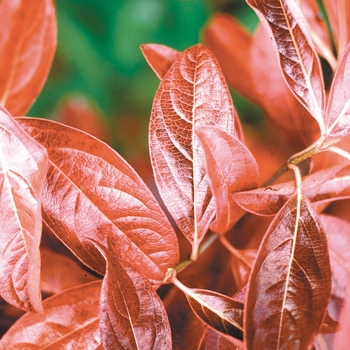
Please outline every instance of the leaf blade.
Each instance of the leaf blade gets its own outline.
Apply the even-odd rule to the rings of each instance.
[[[43,218],[48,226],[82,262],[103,275],[105,267],[105,261],[95,249],[91,250],[87,244],[87,239],[94,239],[104,246],[108,246],[122,259],[144,272],[147,277],[155,283],[161,283],[168,267],[176,265],[179,253],[176,235],[169,222],[150,191],[133,169],[111,148],[102,142],[83,132],[55,122],[30,118],[17,119],[23,128],[48,150],[50,166],[43,194]]]
[[[283,76],[287,84],[293,93],[303,106],[308,110],[318,123],[322,135],[324,135],[325,130],[323,113],[325,102],[323,79],[319,60],[314,50],[304,18],[299,7],[294,1],[286,0],[247,0],[248,4],[255,10],[262,22],[273,36],[277,51]]]
[[[157,186],[167,208],[182,232],[191,243],[193,247],[193,258],[196,259],[198,246],[205,234],[214,215],[214,209],[212,197],[205,170],[203,154],[193,128],[198,125],[216,125],[230,134],[234,134],[234,122],[235,114],[230,96],[219,67],[213,55],[201,45],[197,45],[185,51],[180,58],[175,61],[161,82],[153,103],[149,132],[149,142],[152,165]]]
[[[56,48],[57,34],[55,11],[52,0],[34,0],[29,3],[23,0],[19,1],[3,0],[0,5],[0,14],[3,19],[0,24],[0,32],[2,33],[0,41],[0,61],[2,68],[0,75],[0,102],[14,115],[22,115],[26,113],[37,97],[45,82],[49,72]]]
[[[47,169],[47,154],[45,149],[22,130],[6,110],[0,107],[0,207],[2,218],[0,225],[1,234],[0,241],[0,260],[1,264],[0,279],[0,293],[5,300],[16,307],[26,310],[41,311],[40,274],[40,256],[39,247],[41,236],[42,223],[41,218],[41,191],[45,180]]]
[[[325,233],[307,199],[302,196],[300,211],[300,220],[297,220],[296,207],[297,209],[296,194],[287,202],[273,221],[265,236],[259,251],[248,285],[248,290],[245,314],[245,338],[248,350],[260,347],[267,349],[278,349],[284,346],[293,348],[297,344],[300,349],[306,349],[321,327],[330,295],[331,283],[331,277],[327,244]]]

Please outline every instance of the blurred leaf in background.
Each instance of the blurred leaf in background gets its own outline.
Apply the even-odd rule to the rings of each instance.
[[[54,119],[69,98],[72,104],[74,96],[82,96],[99,108],[99,115],[111,134],[110,144],[120,152],[131,164],[148,154],[147,129],[153,98],[159,83],[158,79],[145,62],[139,46],[145,43],[157,43],[169,46],[177,50],[182,51],[200,41],[200,32],[212,13],[217,10],[226,11],[239,17],[244,22],[255,24],[251,17],[253,12],[248,8],[243,0],[65,0],[56,0],[58,27],[58,46],[53,66],[48,80],[41,94],[28,115]]]

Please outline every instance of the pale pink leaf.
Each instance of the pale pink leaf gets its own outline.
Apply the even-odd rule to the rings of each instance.
[[[21,309],[41,311],[40,276],[40,257],[39,246],[41,238],[42,223],[41,210],[41,194],[47,171],[48,159],[46,150],[21,129],[9,113],[0,106],[0,210],[1,216],[0,233],[0,294],[7,302]]]

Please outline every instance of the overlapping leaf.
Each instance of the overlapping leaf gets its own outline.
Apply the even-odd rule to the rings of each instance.
[[[217,58],[227,80],[232,87],[248,99],[262,108],[264,112],[293,150],[299,150],[315,141],[319,135],[319,127],[315,120],[294,96],[284,81],[278,62],[278,58],[272,49],[270,35],[259,25],[252,38],[242,26],[229,15],[217,12],[210,20],[204,29],[203,34],[205,43]],[[296,126],[291,129],[291,125]]]
[[[2,0],[0,4],[0,16],[2,19],[0,23],[0,63],[1,67],[0,76],[0,104],[4,106],[14,115],[24,115],[35,101],[45,82],[53,59],[56,47],[57,35],[56,23],[54,6],[52,0],[34,0],[29,2],[25,0],[11,1],[13,0]]]
[[[131,167],[112,149],[102,142],[83,132],[55,122],[27,118],[17,119],[23,128],[48,150],[50,162],[49,170],[43,193],[43,218],[50,229],[73,251],[75,255],[91,268],[101,273],[104,272],[105,262],[96,249],[86,245],[86,238],[94,239],[107,248],[107,240],[120,259],[127,261],[134,267],[141,270],[151,280],[157,283],[161,282],[168,267],[174,266],[178,260],[178,246],[176,236],[169,222],[150,191]]]
[[[319,59],[313,47],[306,22],[297,3],[293,0],[247,0],[248,4],[254,9],[261,20],[272,35],[276,45],[281,69],[286,82],[294,94],[302,104],[318,122],[322,136],[325,131],[323,112],[325,103],[323,80],[322,72]]]
[[[328,101],[326,115],[326,127],[327,137],[334,138],[344,137],[350,133],[350,60],[350,45],[349,45],[340,59],[333,79]]]
[[[146,45],[141,45],[141,49],[144,56],[150,66],[159,78],[160,80],[164,77],[166,73],[177,58],[181,57],[181,53],[169,47],[163,45],[155,44],[144,44]]]
[[[234,135],[234,122],[235,114],[230,95],[219,67],[214,57],[207,49],[200,45],[196,45],[185,51],[172,65],[162,80],[154,100],[149,131],[149,141],[152,164],[157,186],[164,202],[179,228],[192,244],[193,248],[192,258],[196,259],[198,246],[205,234],[213,218],[215,210],[205,166],[204,155],[195,132],[195,127],[202,125],[214,125],[224,130],[229,134]]]
[[[39,247],[41,236],[42,223],[41,212],[41,193],[47,170],[47,154],[45,149],[22,130],[6,110],[0,107],[0,211],[1,215],[0,228],[0,294],[7,302],[21,309],[41,311],[40,276],[40,256]]]
[[[258,167],[254,158],[246,146],[233,136],[218,128],[210,126],[201,126],[195,128],[196,133],[202,145],[206,161],[207,171],[216,207],[216,219],[210,226],[211,230],[218,233],[226,233],[233,225],[241,217],[243,213],[241,209],[231,197],[234,192],[246,190],[257,187],[258,179]]]
[[[21,317],[8,331],[1,341],[0,346],[0,350],[33,349],[75,349],[80,350],[93,349],[97,349],[101,343],[99,323],[99,303],[101,288],[101,280],[87,284],[78,286],[59,294],[54,295],[43,302],[43,313],[28,313]]]
[[[331,276],[326,235],[310,203],[305,197],[301,197],[300,208],[297,195],[293,195],[288,201],[274,219],[269,228],[259,249],[257,258],[250,277],[245,311],[244,332],[247,349],[274,349],[291,348],[306,349],[320,329],[326,310],[331,290]]]
[[[100,304],[100,326],[102,343],[105,349],[156,349],[171,349],[171,335],[170,328],[166,312],[163,303],[146,278],[141,273],[134,269],[127,267],[123,267],[118,260],[118,257],[99,245],[98,248],[104,256],[107,262],[106,274],[103,281],[102,286]]]

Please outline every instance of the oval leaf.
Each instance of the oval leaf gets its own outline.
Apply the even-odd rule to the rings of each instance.
[[[21,317],[7,332],[2,339],[0,345],[0,349],[9,349],[13,350],[20,349],[36,350],[43,349],[75,349],[79,350],[96,349],[101,344],[100,337],[99,318],[98,314],[99,310],[99,302],[101,287],[101,280],[87,284],[78,286],[64,292],[48,298],[43,302],[43,313],[28,313]]]
[[[101,274],[105,268],[105,261],[97,251],[86,246],[86,239],[95,239],[106,248],[109,240],[111,248],[120,259],[128,262],[137,269],[141,270],[153,282],[160,283],[169,267],[174,266],[178,261],[178,249],[177,238],[168,220],[150,191],[133,169],[110,147],[86,133],[52,121],[27,118],[19,118],[20,125],[48,150],[50,165],[47,179],[43,193],[43,218],[48,226],[73,252],[81,260],[87,265]]]
[[[248,4],[254,9],[261,20],[272,35],[276,46],[281,69],[286,82],[296,97],[318,122],[322,135],[324,135],[325,129],[323,115],[325,96],[322,72],[319,59],[313,47],[306,22],[300,9],[294,0],[247,0]]]
[[[163,45],[155,44],[147,44],[145,45],[141,45],[141,49],[144,56],[149,65],[153,70],[160,80],[164,77],[166,73],[177,58],[181,57],[181,53],[169,47]]]
[[[247,349],[296,349],[307,349],[322,325],[331,291],[331,276],[326,235],[310,203],[305,197],[301,197],[300,207],[297,199],[297,195],[293,195],[287,202],[276,216],[269,228],[260,247],[248,284],[245,314],[245,327],[244,331]]]
[[[46,150],[22,130],[6,110],[0,106],[0,211],[2,220],[0,226],[0,295],[9,303],[24,310],[41,311],[40,274],[40,254],[39,249],[42,228],[41,205],[41,194],[47,171],[48,159]]]
[[[110,252],[102,246],[96,245],[104,256],[107,262],[106,274],[103,281],[102,285],[100,307],[100,326],[102,343],[106,349],[132,349],[171,349],[171,334],[170,327],[165,309],[161,300],[149,282],[141,273],[134,269],[127,267],[123,267],[120,263],[117,256]]]
[[[55,11],[52,0],[33,0],[29,2],[25,0],[2,0],[0,4],[0,16],[2,19],[0,23],[0,63],[1,67],[0,76],[0,104],[4,106],[14,115],[24,115],[29,109],[37,97],[45,82],[49,72],[56,48],[57,34]]]
[[[161,82],[153,103],[149,132],[150,151],[153,169],[157,186],[164,202],[179,228],[193,246],[192,258],[196,259],[199,244],[207,231],[215,213],[215,209],[205,167],[204,155],[195,132],[195,127],[201,125],[215,125],[230,134],[234,135],[234,122],[235,114],[232,103],[231,97],[216,59],[207,49],[199,44],[185,51],[180,58],[176,59]]]
[[[259,174],[257,164],[253,156],[245,145],[237,139],[218,128],[210,126],[202,126],[194,128],[203,148],[206,161],[207,172],[216,206],[216,219],[210,226],[211,230],[218,233],[225,233],[233,226],[244,213],[232,198],[232,194],[238,191],[248,190],[257,187]]]

